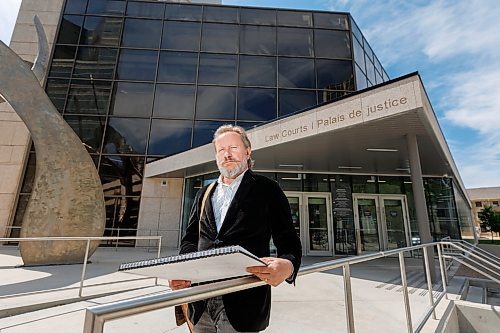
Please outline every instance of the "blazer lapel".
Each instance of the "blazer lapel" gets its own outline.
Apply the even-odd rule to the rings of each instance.
[[[204,211],[204,215],[207,221],[207,225],[210,231],[209,234],[213,235],[217,235],[217,231],[213,209],[212,201],[212,197],[218,184],[216,183],[214,187],[212,189],[210,194],[209,195],[205,204]]]
[[[238,210],[242,201],[248,194],[255,180],[252,171],[248,170],[244,175],[240,185],[229,207],[226,215],[218,235],[221,235],[235,224]]]

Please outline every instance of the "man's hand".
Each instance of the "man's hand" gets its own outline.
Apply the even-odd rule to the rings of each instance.
[[[172,290],[177,290],[186,288],[190,287],[191,283],[191,281],[183,280],[169,280],[169,285]]]
[[[271,285],[276,287],[292,275],[294,269],[293,265],[291,261],[286,259],[270,257],[259,258],[267,264],[267,266],[254,266],[246,268],[247,272],[251,273],[255,275],[262,280]]]

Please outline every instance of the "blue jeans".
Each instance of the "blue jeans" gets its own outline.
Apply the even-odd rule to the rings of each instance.
[[[236,331],[232,326],[229,321],[226,314],[221,296],[216,296],[218,297],[211,298],[207,300],[206,308],[197,324],[194,327],[195,333],[246,333],[244,332]]]

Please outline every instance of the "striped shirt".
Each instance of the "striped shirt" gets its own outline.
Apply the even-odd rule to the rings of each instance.
[[[222,179],[222,175],[220,175],[217,181],[217,185],[211,199],[217,230],[219,232],[226,216],[229,207],[241,183],[243,177],[246,171],[246,170],[238,176],[230,185],[223,183]]]

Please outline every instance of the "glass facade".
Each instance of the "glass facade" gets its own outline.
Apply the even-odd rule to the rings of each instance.
[[[304,109],[340,98],[361,88],[389,79],[351,17],[344,13],[286,10],[128,0],[66,0],[54,46],[46,87],[46,91],[56,107],[82,140],[95,162],[104,187],[109,228],[136,228],[144,165],[148,161],[175,154],[210,142],[215,128],[225,123],[233,123],[249,128]],[[20,219],[24,212],[22,199],[15,219]],[[361,66],[360,54],[367,59]],[[30,195],[28,188],[20,197]],[[31,179],[27,171],[25,184]]]

